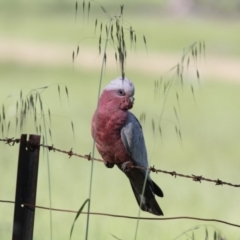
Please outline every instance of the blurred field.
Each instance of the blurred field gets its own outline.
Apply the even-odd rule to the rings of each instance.
[[[149,156],[150,164],[160,169],[224,180],[228,182],[239,183],[239,164],[240,76],[239,68],[240,52],[240,26],[239,19],[214,15],[199,15],[189,14],[178,16],[164,9],[164,4],[159,5],[157,1],[133,3],[125,2],[125,18],[140,34],[145,33],[149,49],[147,54],[140,36],[138,40],[137,50],[130,52],[127,64],[127,76],[134,81],[136,89],[136,102],[132,111],[139,117],[143,111],[147,117],[143,127]],[[92,152],[92,139],[90,135],[90,127],[91,117],[96,107],[101,58],[98,54],[98,35],[94,38],[94,22],[97,17],[106,23],[105,17],[97,5],[92,4],[89,21],[82,16],[80,4],[76,23],[75,24],[74,2],[54,1],[30,2],[22,0],[17,2],[1,1],[0,16],[1,37],[0,42],[0,103],[5,105],[7,119],[12,122],[8,137],[19,137],[20,133],[15,127],[15,102],[21,90],[26,94],[33,89],[44,86],[51,86],[42,93],[46,110],[50,107],[52,115],[52,141],[49,137],[48,141],[57,147],[83,154]],[[166,197],[158,200],[166,217],[179,216],[188,216],[219,219],[239,224],[240,209],[239,204],[240,194],[238,189],[225,186],[215,186],[207,182],[198,183],[161,174],[151,175],[163,190]],[[53,207],[77,210],[88,197],[91,164],[83,159],[69,158],[59,153],[50,153],[51,190]],[[117,168],[109,170],[99,163],[94,163],[93,189],[91,211],[137,216],[138,208],[127,179]],[[200,85],[192,72],[191,67],[183,88],[177,84],[172,86],[164,111],[162,123],[162,136],[153,137],[151,121],[159,118],[162,108],[163,98],[154,98],[154,81],[180,60],[182,49],[197,40],[204,40],[206,44],[206,60],[202,59],[198,64],[201,78]],[[133,239],[137,221],[96,216],[90,216],[90,239],[114,239],[111,233],[121,239]],[[137,239],[173,239],[185,231],[197,225],[206,225],[206,222],[199,222],[188,220],[174,221],[141,221]],[[18,146],[8,147],[1,143],[0,174],[0,200],[14,200],[15,192]],[[49,206],[47,163],[46,153],[41,152],[38,184],[37,205]],[[74,214],[53,212],[53,239],[68,239]],[[0,208],[0,239],[10,239],[12,232],[13,205],[1,203]],[[36,210],[34,240],[50,239],[49,211]],[[120,74],[113,59],[109,56],[105,72],[103,86]],[[240,230],[223,224],[209,223],[222,231],[228,239],[239,239]],[[86,218],[83,214],[77,221],[72,239],[85,239]],[[182,143],[177,137],[175,132],[176,118],[173,111],[175,105],[179,112],[179,124],[182,134]],[[104,1],[104,5],[111,14],[116,14],[120,3]],[[80,42],[80,54],[73,67],[71,56],[78,43],[82,38],[88,38]],[[35,133],[35,129],[30,119],[24,129],[24,133]],[[195,232],[197,239],[203,239],[204,227]],[[69,91],[69,102],[63,90],[66,85]],[[58,83],[61,87],[61,101],[59,100],[57,88]],[[71,120],[75,127],[75,141],[71,130]],[[180,100],[180,110],[176,101],[176,91]],[[194,87],[194,99],[191,92],[191,83]],[[140,216],[151,217],[146,212]]]

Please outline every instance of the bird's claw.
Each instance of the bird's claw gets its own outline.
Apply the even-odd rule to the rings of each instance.
[[[114,166],[114,164],[108,162],[104,162],[105,166],[108,168],[113,168]]]
[[[120,165],[120,167],[123,172],[127,172],[130,171],[131,167],[132,165],[133,167],[133,163],[131,161],[127,161],[123,163]]]

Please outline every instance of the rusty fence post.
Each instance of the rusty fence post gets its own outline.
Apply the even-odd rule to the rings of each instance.
[[[17,179],[16,185],[15,206],[14,212],[12,240],[33,240],[33,235],[34,223],[35,209],[34,207],[26,206],[22,206],[23,202],[31,205],[35,205],[36,201],[37,183],[38,170],[39,160],[39,153],[40,135],[30,135],[28,142],[27,139],[27,135],[22,133],[20,142],[18,162]]]

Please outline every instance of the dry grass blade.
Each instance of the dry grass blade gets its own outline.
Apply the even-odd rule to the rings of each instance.
[[[36,125],[37,123],[37,116],[36,107],[34,110],[34,121]]]
[[[176,124],[175,126],[175,131],[178,137],[178,128]]]
[[[4,138],[4,127],[2,122],[1,127],[2,135]]]
[[[180,102],[179,99],[179,95],[177,91],[176,93],[176,97],[178,105],[178,107],[180,111],[181,114]]]
[[[118,240],[123,240],[114,235],[110,233],[110,235],[114,238]]]
[[[5,109],[3,104],[2,106],[2,118],[4,122],[5,120]]]
[[[75,6],[75,10],[77,14],[78,6],[78,2],[76,0]]]
[[[26,108],[29,112],[30,109],[30,106],[28,98],[27,97],[25,101],[27,102],[25,102]]]
[[[60,102],[61,102],[61,96],[60,85],[58,85],[58,94]],[[39,97],[39,102],[40,100],[40,95]]]
[[[16,112],[15,112],[17,116],[18,112],[18,105],[19,105],[17,100],[16,105]]]
[[[108,29],[107,24],[105,27],[106,31],[106,35],[108,35]]]
[[[65,86],[65,90],[68,101],[69,104],[69,94],[67,86]]]
[[[123,15],[124,5],[120,5],[120,11],[122,17]]]
[[[198,69],[196,69],[196,71],[198,82],[200,79],[200,75]]]
[[[205,41],[203,41],[203,47],[204,59],[205,57]]]
[[[101,8],[108,18],[110,19],[111,17],[109,14],[102,5],[101,6],[100,4]]]
[[[214,240],[217,240],[217,234],[215,230],[214,233]]]
[[[45,136],[43,134],[42,143],[44,146],[45,144]],[[43,148],[43,154],[45,154],[45,148]]]
[[[18,125],[18,117],[16,117],[16,122],[15,129],[17,129]]]
[[[94,34],[95,35],[96,34],[96,30],[98,22],[97,18],[95,21]]]
[[[190,61],[190,57],[188,57],[187,64],[187,69],[188,69]]]
[[[76,23],[77,16],[78,6],[78,2],[76,0],[75,7],[75,21]]]
[[[159,124],[158,129],[161,137],[162,139],[162,129],[160,125]]]
[[[104,55],[104,61],[106,67],[107,57],[106,53],[105,52]]]
[[[146,50],[146,52],[148,52],[147,47],[147,43],[145,35],[143,35],[143,39]]]
[[[80,215],[86,204],[90,202],[90,199],[86,199],[85,201],[80,208],[77,213],[72,225],[70,233],[70,238],[68,239],[71,239],[72,234],[74,227],[74,225],[76,221]]]
[[[165,95],[170,86],[170,81],[168,81],[164,83],[164,90],[163,88],[164,95]]]
[[[120,29],[119,24],[119,20],[117,18],[116,23],[116,34],[119,34],[119,27]],[[118,37],[118,36],[117,35],[117,37]]]
[[[50,109],[48,109],[48,113],[50,125],[51,125],[51,114]]]
[[[159,93],[161,91],[162,83],[163,83],[163,79],[164,78],[160,77],[160,82],[158,90]]]
[[[43,112],[43,108],[42,99],[40,97],[39,101],[40,99],[39,104],[40,102],[40,108],[41,112]]]
[[[154,134],[155,132],[155,123],[153,118],[152,120],[152,130]]]
[[[179,123],[179,120],[176,108],[175,107],[174,105],[173,107],[174,113],[177,120]]]
[[[85,1],[83,0],[82,9],[83,7],[83,15],[84,17],[85,9]]]
[[[191,86],[191,91],[194,99],[195,101],[194,89],[192,85]]]
[[[89,19],[90,13],[91,5],[89,0],[88,7],[88,21]]]
[[[124,41],[124,35],[123,26],[121,26],[121,31],[122,41]]]
[[[178,134],[181,142],[182,142],[182,137],[181,130],[179,128]]]
[[[177,65],[177,76],[179,77],[180,72],[180,68],[178,63]]]
[[[52,133],[50,127],[49,129],[49,134],[51,141],[52,139]]]
[[[112,42],[114,42],[113,33],[113,25],[111,25],[111,38]]]
[[[99,46],[101,49],[101,35],[100,33],[99,40]]]
[[[191,48],[191,53],[194,60],[195,58],[195,54],[194,56],[195,53],[193,48]]]
[[[198,51],[197,53],[197,48],[196,46],[194,52],[196,59],[197,61]]]
[[[71,125],[73,136],[75,137],[74,125],[72,121],[71,120]]]
[[[129,29],[130,35],[130,40],[131,46],[132,48],[133,40],[133,30],[131,25],[130,27],[130,31]]]
[[[36,105],[39,97],[39,93],[37,92],[36,92],[35,97],[35,103]]]
[[[72,62],[74,62],[75,58],[75,52],[73,50],[72,55]]]
[[[145,124],[146,118],[146,113],[144,112],[140,114],[140,118],[139,119],[142,124]]]
[[[8,122],[7,131],[7,136],[9,131],[10,125],[10,121]]]

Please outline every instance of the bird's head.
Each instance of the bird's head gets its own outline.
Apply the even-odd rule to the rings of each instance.
[[[104,105],[109,108],[117,108],[123,110],[127,110],[132,108],[133,107],[134,99],[134,93],[135,89],[133,84],[130,80],[126,78],[118,77],[110,82],[104,89],[103,94],[102,92],[101,100],[103,100]]]

